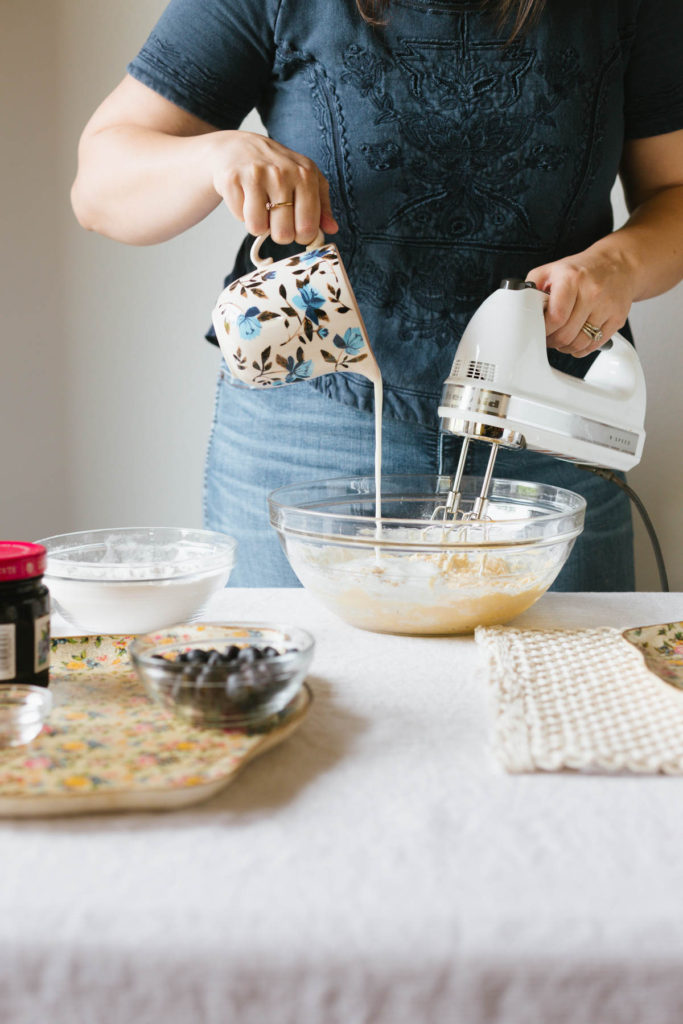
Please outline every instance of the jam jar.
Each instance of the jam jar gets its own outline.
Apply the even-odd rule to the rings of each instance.
[[[48,589],[42,581],[46,563],[46,550],[42,545],[20,541],[0,541],[0,685],[7,683],[26,683],[48,687],[50,650],[50,602]]]

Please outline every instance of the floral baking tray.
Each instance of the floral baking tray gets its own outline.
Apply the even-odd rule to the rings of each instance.
[[[186,725],[149,700],[128,659],[127,648],[133,637],[90,636],[52,639],[50,678],[54,706],[47,725],[30,744],[0,751],[0,817],[48,816],[126,810],[157,810],[178,808],[206,800],[228,784],[248,761],[283,740],[301,723],[313,698],[306,685],[291,706],[274,718],[270,729],[260,732],[203,730]]]
[[[632,628],[623,632],[624,638],[641,652],[648,669],[665,681],[683,690],[683,621]]]

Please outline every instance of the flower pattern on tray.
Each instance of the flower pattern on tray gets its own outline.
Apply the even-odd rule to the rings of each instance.
[[[665,681],[683,690],[683,621],[639,627],[627,630],[623,633],[624,638],[641,652],[648,669]]]
[[[270,735],[266,732],[203,730],[184,724],[148,698],[128,658],[127,648],[133,636],[53,638],[50,681],[55,707],[39,736],[26,746],[0,750],[0,799],[8,797],[44,797],[186,789],[229,779]],[[271,733],[305,713],[306,700],[300,700],[273,719]],[[201,626],[192,626],[188,635],[189,643]]]

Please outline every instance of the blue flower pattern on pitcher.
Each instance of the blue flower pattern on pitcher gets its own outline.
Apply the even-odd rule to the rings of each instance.
[[[300,258],[300,262],[305,265],[307,264],[314,263],[319,259],[324,252],[324,250],[320,249],[316,249],[311,251],[307,251],[301,254]]]
[[[293,356],[289,356],[286,361],[287,375],[285,378],[285,383],[294,383],[311,377],[313,368],[312,360],[296,361]]]
[[[334,345],[338,348],[344,349],[345,352],[354,355],[361,351],[364,346],[364,341],[360,329],[354,327],[347,330],[342,338],[337,334],[333,340]]]
[[[261,332],[261,324],[258,318],[260,311],[257,306],[251,306],[245,313],[237,318],[237,324],[240,335],[245,340],[259,336]]]
[[[306,285],[301,288],[296,296],[292,300],[293,304],[304,311],[304,315],[316,325],[319,323],[318,312],[324,305],[325,301],[323,297],[316,292],[311,286]]]

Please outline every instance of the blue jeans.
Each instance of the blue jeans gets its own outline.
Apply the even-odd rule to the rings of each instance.
[[[268,516],[267,495],[276,488],[291,483],[356,474],[374,474],[374,418],[372,412],[363,412],[325,397],[302,382],[263,393],[230,384],[227,368],[219,373],[214,419],[206,463],[204,503],[205,527],[227,533],[238,540],[237,561],[228,585],[238,587],[283,587],[300,585],[286,558]],[[552,589],[566,591],[626,591],[635,589],[632,522],[629,499],[619,487],[572,464],[539,453],[501,449],[496,462],[495,476],[548,483],[578,492],[587,499],[586,526]],[[387,418],[383,422],[383,473],[454,473],[461,445],[460,438],[440,434],[436,410],[433,428]],[[466,474],[483,475],[490,446],[474,442],[469,449]]]

